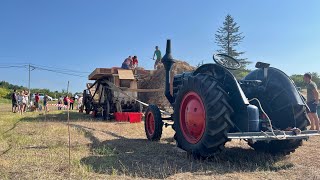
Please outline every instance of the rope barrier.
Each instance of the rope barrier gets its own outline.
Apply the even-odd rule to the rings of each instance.
[[[47,106],[51,106],[62,107],[67,108],[67,105],[61,104],[47,104]]]

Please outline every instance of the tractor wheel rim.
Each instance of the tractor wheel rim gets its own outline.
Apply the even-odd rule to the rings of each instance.
[[[206,125],[206,115],[205,108],[203,102],[201,98],[197,93],[193,92],[188,92],[184,97],[181,104],[180,109],[180,125],[183,135],[188,142],[192,144],[194,144],[198,143],[201,139],[204,133]]]
[[[146,123],[147,128],[147,132],[151,137],[154,133],[155,129],[155,123],[154,116],[152,112],[148,112],[147,114]]]

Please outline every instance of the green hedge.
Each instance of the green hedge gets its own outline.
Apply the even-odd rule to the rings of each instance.
[[[8,98],[6,99],[10,98],[10,94],[11,94],[10,90],[3,88],[0,87],[0,98]]]

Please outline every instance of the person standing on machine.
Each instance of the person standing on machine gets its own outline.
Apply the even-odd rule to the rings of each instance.
[[[311,74],[307,73],[305,74],[304,75],[304,80],[307,84],[307,104],[310,110],[310,112],[308,112],[308,115],[311,122],[311,126],[310,130],[318,130],[319,132],[319,119],[317,113],[317,107],[319,103],[319,94],[316,83],[312,81],[312,77]]]
[[[154,51],[153,60],[155,60],[155,59],[154,59],[156,55],[156,59],[154,66],[154,69],[157,69],[158,64],[161,63],[161,57],[162,59],[161,55],[161,52],[158,47],[157,45],[155,48],[157,50]]]

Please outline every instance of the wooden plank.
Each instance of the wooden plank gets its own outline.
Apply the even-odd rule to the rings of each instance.
[[[124,88],[119,88],[123,90],[123,91],[138,92],[164,92],[164,88],[156,89],[138,89]]]
[[[133,70],[132,72],[132,70],[118,69],[119,79],[122,80],[120,79],[130,80],[134,80]]]
[[[104,76],[108,76],[112,75],[112,69],[110,68],[97,68],[89,75],[88,79],[91,80],[96,80]]]

